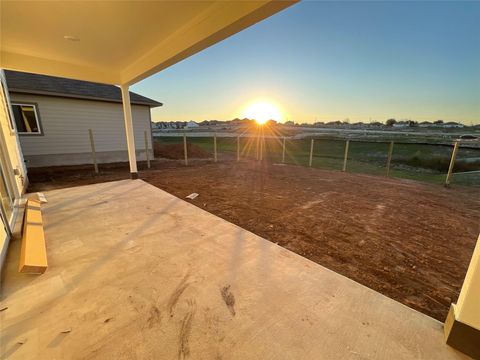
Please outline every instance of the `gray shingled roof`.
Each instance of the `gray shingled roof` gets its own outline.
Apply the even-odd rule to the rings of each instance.
[[[5,70],[5,74],[8,88],[10,92],[21,93],[37,94],[85,99],[114,102],[122,102],[121,92],[120,88],[114,85],[110,85],[91,82],[50,76],[15,71]],[[132,104],[147,105],[151,107],[156,107],[164,105],[154,100],[132,92],[130,92],[130,99]]]

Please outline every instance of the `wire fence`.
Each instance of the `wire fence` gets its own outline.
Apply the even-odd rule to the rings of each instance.
[[[186,159],[206,158],[218,161],[256,160],[272,163],[283,163],[316,168],[374,175],[395,177],[441,184],[453,184],[469,186],[480,186],[480,147],[470,144],[458,144],[450,176],[448,175],[455,144],[406,143],[402,142],[315,138],[306,138],[300,139],[277,137],[243,136],[239,137],[223,137],[215,135],[211,137],[200,137],[184,135],[184,137],[174,136],[163,136],[155,139],[155,144],[167,147],[172,146],[177,149],[182,145],[188,152]],[[158,153],[156,157],[168,157]]]

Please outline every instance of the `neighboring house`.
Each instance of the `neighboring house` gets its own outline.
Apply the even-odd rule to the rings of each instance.
[[[92,129],[97,161],[101,163],[128,161],[127,149],[121,91],[118,86],[12,71],[5,71],[6,79],[9,90],[13,113],[24,157],[27,167],[85,164],[92,163],[92,150],[89,133]],[[151,141],[151,108],[161,106],[161,103],[134,93],[130,92],[135,142],[138,160],[145,160],[145,130],[147,135],[151,157],[153,157]]]

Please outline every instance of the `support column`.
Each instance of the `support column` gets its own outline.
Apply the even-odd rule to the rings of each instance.
[[[447,344],[458,350],[463,352],[475,359],[480,359],[480,268],[480,236],[479,236],[458,300],[456,304],[452,304],[444,325],[445,336]]]
[[[125,124],[126,136],[130,168],[131,178],[136,180],[138,177],[135,148],[133,126],[132,119],[131,106],[129,92],[129,85],[121,85],[122,98]]]

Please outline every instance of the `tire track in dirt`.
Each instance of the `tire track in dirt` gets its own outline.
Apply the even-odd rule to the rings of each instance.
[[[192,326],[193,321],[196,311],[196,303],[194,299],[192,299],[187,301],[188,309],[182,320],[179,335],[179,339],[178,360],[184,360],[188,358],[190,354],[189,342]]]
[[[187,281],[189,277],[189,274],[186,274],[177,286],[176,288],[170,296],[168,301],[167,304],[167,309],[171,317],[173,317],[173,312],[178,301],[183,293],[189,285]]]
[[[235,298],[233,294],[230,290],[230,285],[225,285],[221,290],[221,295],[232,316],[235,316],[236,313],[234,308],[235,304]]]

